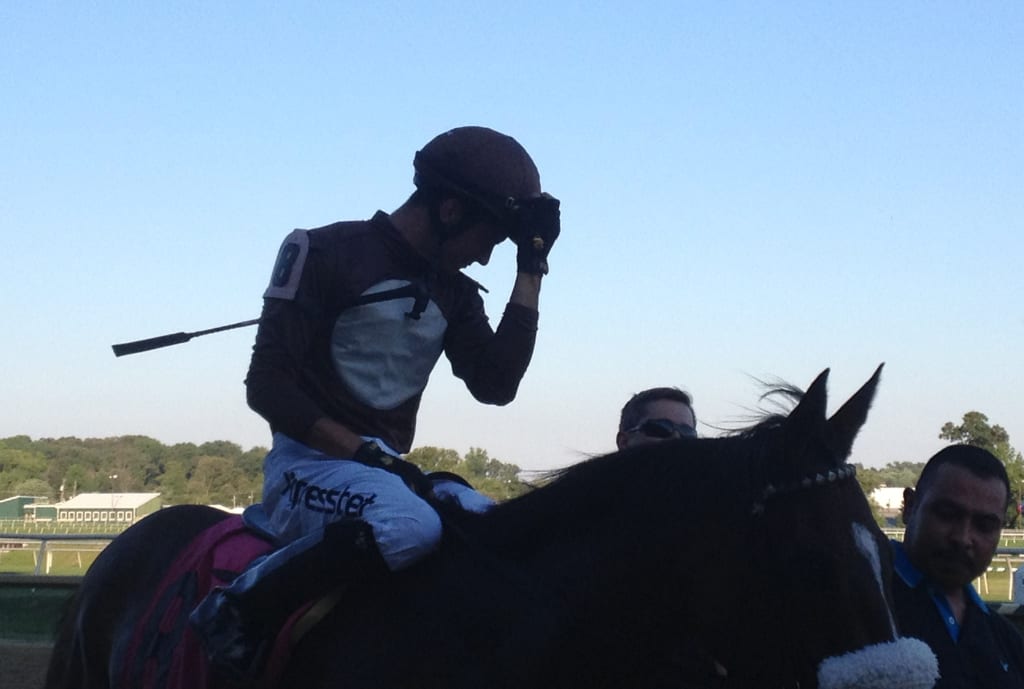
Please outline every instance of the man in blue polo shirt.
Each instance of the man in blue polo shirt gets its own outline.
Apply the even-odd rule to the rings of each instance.
[[[919,638],[929,644],[938,658],[941,678],[934,689],[1024,689],[1024,639],[1009,622],[987,608],[970,583],[987,569],[996,551],[1011,494],[1004,464],[986,450],[968,445],[954,445],[941,450],[928,461],[915,488],[904,491],[903,518],[907,528],[903,543],[893,542],[896,574],[892,580],[898,626],[903,635]]]

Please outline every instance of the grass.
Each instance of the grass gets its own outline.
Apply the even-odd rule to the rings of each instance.
[[[125,524],[32,522],[6,519],[0,521],[0,534],[14,537],[0,540],[0,573],[31,574],[38,570],[40,574],[63,575],[82,575],[110,540],[103,538],[92,540],[58,540],[63,536],[80,538],[84,536],[112,536],[124,530]],[[46,556],[42,564],[38,565],[41,546],[40,538],[46,538]]]
[[[983,599],[990,602],[1007,602],[1011,600],[1010,591],[1010,567],[1017,569],[1024,567],[1024,559],[1017,557],[1011,558],[1008,565],[1006,558],[997,556],[991,565],[988,572],[975,582],[975,586]]]
[[[45,562],[38,572],[44,574],[64,576],[82,576],[99,554],[99,547],[91,544],[77,544],[77,550],[75,544],[50,545],[49,548],[52,559],[49,571],[45,571]],[[0,574],[35,574],[37,565],[38,555],[38,549],[28,550],[0,550]]]

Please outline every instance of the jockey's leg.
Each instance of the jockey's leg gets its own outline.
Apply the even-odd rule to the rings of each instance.
[[[277,437],[266,462],[262,530],[271,532],[286,545],[248,568],[226,588],[213,590],[189,617],[214,665],[238,683],[252,683],[261,672],[272,635],[299,605],[343,585],[407,567],[435,548],[441,537],[440,519],[428,504],[411,492],[395,474],[347,460],[327,459],[290,439]]]
[[[274,636],[291,614],[303,604],[345,584],[387,574],[389,570],[378,552],[369,524],[356,521],[342,521],[329,524],[318,533],[307,535],[274,552],[247,569],[226,587],[212,590],[190,615],[190,619],[214,667],[238,684],[253,684],[262,670]]]

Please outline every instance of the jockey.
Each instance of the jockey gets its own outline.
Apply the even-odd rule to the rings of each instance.
[[[269,422],[274,442],[265,460],[262,505],[253,505],[245,514],[246,521],[283,547],[251,566],[226,588],[214,590],[190,616],[213,665],[237,682],[252,682],[261,670],[272,634],[299,604],[349,581],[406,568],[433,550],[441,540],[441,520],[424,499],[430,495],[454,499],[464,508],[483,512],[492,501],[447,476],[430,478],[399,456],[411,449],[419,399],[442,351],[476,400],[501,406],[513,400],[531,358],[537,329],[539,294],[549,251],[560,231],[559,201],[541,191],[538,170],[524,148],[513,138],[484,127],[460,127],[435,137],[414,156],[416,191],[393,213],[377,212],[371,219],[291,232],[283,242],[267,289],[246,383],[248,404]],[[497,330],[489,326],[478,284],[460,271],[472,263],[487,264],[494,247],[509,237],[517,244],[517,277]]]

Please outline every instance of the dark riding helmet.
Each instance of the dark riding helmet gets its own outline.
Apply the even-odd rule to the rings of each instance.
[[[485,127],[467,126],[453,129],[439,135],[426,144],[414,157],[414,185],[424,193],[433,194],[449,192],[468,200],[505,222],[512,222],[520,200],[539,196],[541,189],[538,170],[528,153],[514,138]]]

